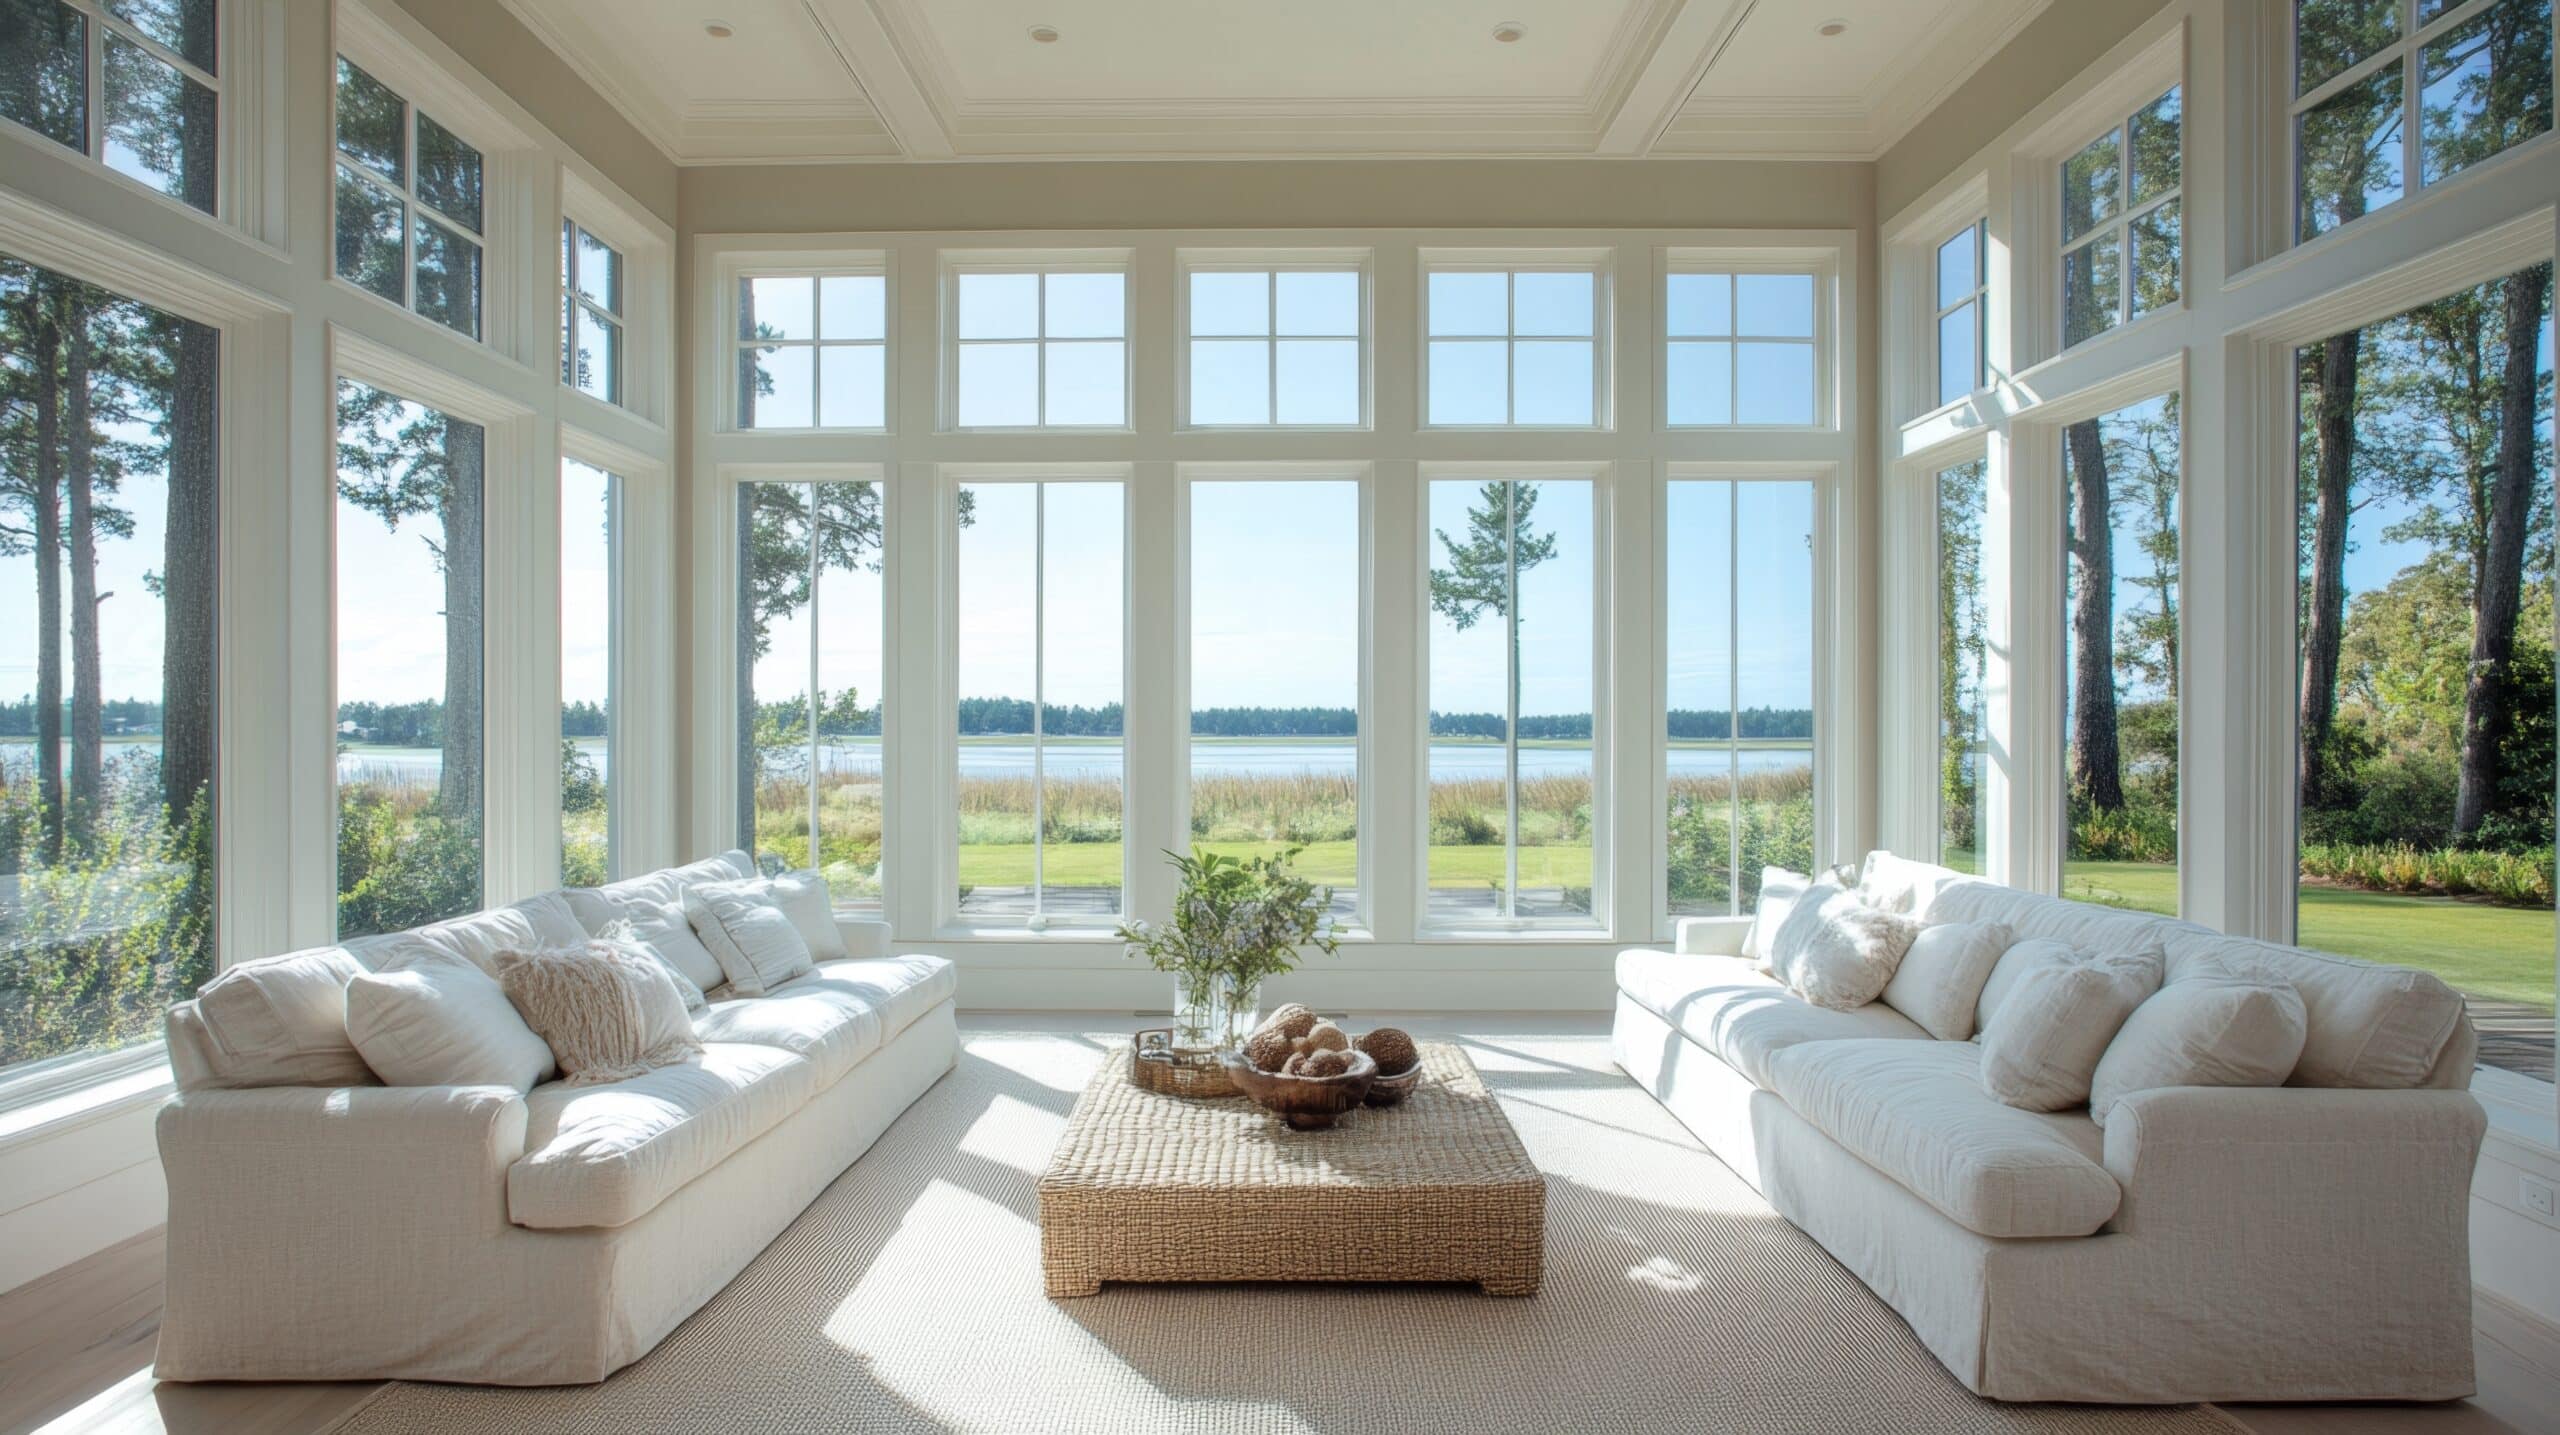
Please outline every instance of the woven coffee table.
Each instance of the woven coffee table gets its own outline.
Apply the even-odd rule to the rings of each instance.
[[[1427,1043],[1421,1046],[1425,1077],[1400,1107],[1357,1109],[1328,1131],[1298,1132],[1247,1099],[1190,1100],[1141,1090],[1127,1080],[1128,1047],[1117,1048],[1081,1095],[1038,1189],[1045,1287],[1052,1299],[1093,1294],[1106,1282],[1261,1281],[1469,1282],[1497,1295],[1534,1295],[1543,1280],[1545,1182],[1468,1058],[1455,1046]]]

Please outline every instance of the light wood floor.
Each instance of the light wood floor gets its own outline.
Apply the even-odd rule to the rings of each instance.
[[[0,1296],[0,1432],[113,1432],[117,1435],[211,1435],[215,1432],[255,1431],[278,1435],[318,1435],[334,1427],[383,1388],[375,1383],[202,1385],[158,1384],[148,1375],[159,1321],[164,1240],[155,1229]],[[2226,1411],[2259,1435],[2494,1435],[2560,1429],[2550,1375],[2536,1373],[2504,1349],[2483,1339],[2478,1350],[2481,1395],[2477,1400],[2430,1406],[2354,1405],[2231,1406]],[[1545,1033],[1585,1029],[1581,1018],[1463,1019],[1393,1016],[1420,1035]],[[1104,1018],[975,1014],[962,1020],[963,1029],[1086,1031],[1108,1023]],[[1605,1019],[1592,1019],[1589,1030],[1605,1031]]]

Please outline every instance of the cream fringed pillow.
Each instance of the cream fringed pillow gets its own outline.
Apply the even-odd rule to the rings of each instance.
[[[1865,906],[1855,894],[1826,883],[1815,885],[1797,905],[1779,932],[1774,962],[1779,978],[1798,996],[1818,1007],[1852,1011],[1876,1000],[1885,989],[1921,928],[1916,920]]]
[[[703,1050],[688,1018],[684,999],[667,969],[653,957],[602,940],[581,947],[499,955],[497,962],[503,992],[531,1028],[549,1044],[568,1085],[593,1085],[625,1080],[684,1061]]]

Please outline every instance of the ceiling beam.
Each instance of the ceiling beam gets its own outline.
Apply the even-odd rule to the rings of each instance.
[[[914,72],[910,69],[882,19],[875,0],[850,0],[827,7],[818,0],[801,0],[808,17],[835,52],[904,156],[911,159],[941,159],[954,157],[955,149],[948,131]]]
[[[1614,112],[1603,122],[1594,153],[1605,155],[1642,155],[1648,153],[1679,113],[1731,39],[1756,8],[1760,0],[1681,0],[1677,10],[1663,26],[1656,44],[1624,89]]]

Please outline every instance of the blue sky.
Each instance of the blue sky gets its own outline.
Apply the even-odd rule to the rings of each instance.
[[[1666,494],[1667,707],[1718,712],[1729,707],[1808,708],[1812,706],[1813,644],[1813,488],[1808,481],[1676,480]]]

